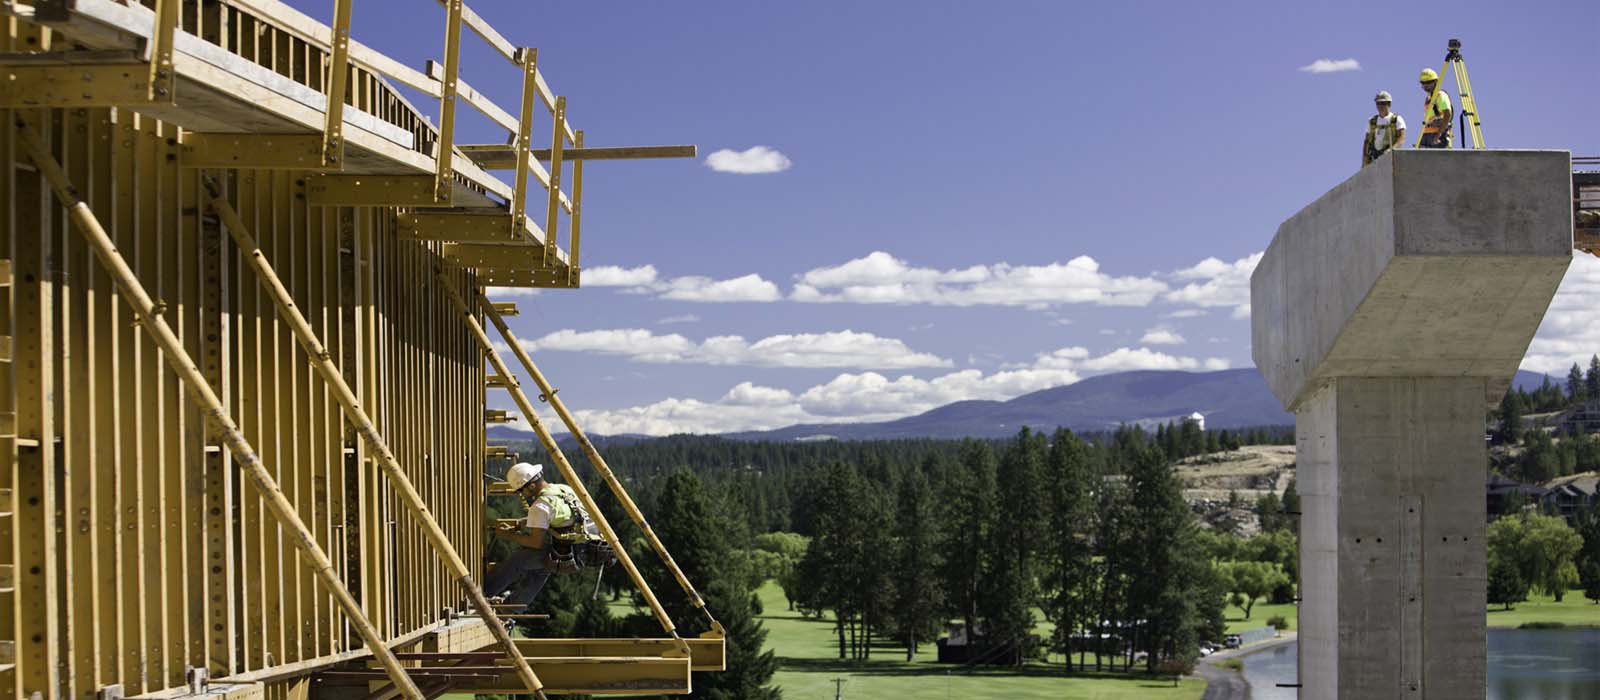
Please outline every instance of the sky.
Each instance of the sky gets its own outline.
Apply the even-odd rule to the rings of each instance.
[[[520,303],[513,327],[591,434],[704,432],[778,428],[795,423],[893,419],[963,399],[1003,399],[1109,372],[1153,368],[1196,370],[1251,367],[1248,276],[1279,223],[1359,169],[1358,150],[1377,90],[1390,90],[1402,117],[1420,122],[1419,70],[1440,67],[1447,38],[1461,38],[1490,146],[1600,153],[1600,97],[1590,48],[1600,2],[1449,3],[1429,20],[1416,7],[1382,3],[753,2],[548,2],[477,0],[468,4],[515,43],[539,48],[539,66],[591,146],[697,144],[697,159],[597,162],[585,167],[581,290],[503,290],[494,297]],[[1522,367],[1559,374],[1600,349],[1600,258],[1576,258]],[[442,54],[444,10],[425,0],[355,4],[354,38],[417,68]],[[462,77],[513,114],[520,98],[519,71],[470,34],[463,42]],[[504,142],[506,132],[465,107],[460,142]],[[325,22],[331,3],[290,2]],[[437,105],[412,94],[426,115]]]

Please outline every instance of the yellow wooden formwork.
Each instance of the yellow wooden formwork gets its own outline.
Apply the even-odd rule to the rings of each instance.
[[[484,423],[510,417],[484,409],[486,377],[477,338],[459,319],[441,285],[476,292],[484,283],[576,288],[584,160],[693,156],[693,147],[588,148],[527,48],[516,48],[460,0],[445,0],[444,62],[414,71],[350,38],[368,4],[334,0],[331,28],[276,0],[35,0],[0,4],[0,257],[0,548],[0,698],[228,696],[241,700],[315,693],[310,674],[375,661],[357,631],[395,653],[424,653],[448,634],[456,646],[494,643],[493,617],[455,618],[464,601],[426,528],[434,522],[476,579],[483,559]],[[689,688],[683,639],[668,649],[587,657],[515,652],[555,671],[569,693],[631,687],[676,694]],[[341,403],[296,347],[296,330],[245,262],[205,191],[208,177],[262,251],[305,324],[377,430],[364,441],[341,416]],[[459,44],[463,28],[485,41],[523,75],[523,105],[514,119],[460,79]],[[496,150],[454,147],[454,109],[460,100],[507,128],[513,146]],[[404,507],[394,478],[413,486],[429,516],[420,520]],[[538,682],[503,660],[506,692],[525,692]],[[204,415],[188,396],[199,383],[218,399],[217,413]],[[549,148],[535,148],[534,107],[549,115]],[[385,477],[372,447],[380,434],[400,474]],[[391,666],[376,672],[406,686],[429,672]],[[394,83],[439,100],[438,112],[410,104]],[[452,231],[505,231],[504,239],[452,238]],[[269,509],[256,485],[281,491],[287,501]],[[261,480],[243,477],[239,455],[262,465]],[[147,293],[145,305],[116,290],[114,280]],[[508,165],[516,170],[511,185],[487,173]],[[90,228],[112,246],[92,255]],[[24,149],[20,134],[33,134],[42,151]],[[572,160],[568,192],[562,189],[563,160]],[[337,570],[311,565],[313,549]],[[570,252],[558,244],[563,212]]]

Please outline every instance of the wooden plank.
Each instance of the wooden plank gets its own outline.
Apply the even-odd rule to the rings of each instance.
[[[108,614],[119,609],[123,575],[113,584],[102,578],[124,571],[119,564],[121,537],[119,530],[118,488],[122,448],[120,443],[117,358],[121,332],[117,325],[117,310],[123,306],[102,266],[90,263],[85,251],[85,281],[88,299],[85,338],[88,354],[84,359],[89,368],[89,399],[93,409],[86,429],[93,435],[89,457],[93,464],[95,513],[91,515],[96,533],[96,579],[103,582],[97,586],[96,612],[100,679],[120,679],[120,662],[129,616]],[[115,162],[117,127],[110,110],[92,110],[88,128],[92,154],[90,159],[92,172],[88,180],[88,200],[102,220],[116,227],[118,220]]]
[[[170,602],[165,579],[166,513],[165,474],[163,469],[141,469],[139,506],[143,515],[138,575],[143,577],[146,635],[144,651],[144,689],[156,689],[166,685],[170,628],[167,610]],[[134,246],[126,253],[130,265],[142,280],[157,277],[163,253],[159,246],[165,237],[168,213],[160,208],[161,123],[142,117],[134,142],[138,206]],[[140,352],[137,366],[139,389],[137,405],[145,408],[136,419],[141,464],[163,465],[163,446],[167,428],[163,389],[166,374],[159,351],[148,340],[139,344]],[[160,562],[160,566],[148,566],[151,561]]]
[[[465,81],[457,77],[455,90],[457,97],[512,134],[518,132],[518,120],[511,115]],[[429,60],[426,65],[428,78],[444,84],[446,73],[444,67],[438,62]]]
[[[582,161],[587,160],[615,160],[689,158],[696,157],[697,149],[696,145],[666,145],[662,146],[590,147],[577,147],[564,149],[562,160]],[[495,144],[460,144],[457,149],[484,169],[514,169],[516,165],[515,146]],[[549,161],[552,154],[551,148],[531,150],[534,159]]]
[[[58,226],[54,245],[65,276],[59,290],[61,325],[58,341],[63,350],[64,380],[55,397],[63,406],[61,432],[81,438],[62,441],[62,467],[65,525],[67,595],[63,603],[67,633],[65,651],[70,651],[66,693],[71,697],[97,687],[100,658],[97,624],[100,614],[96,589],[101,585],[95,550],[99,536],[96,519],[103,516],[95,501],[93,455],[98,436],[93,425],[91,348],[88,344],[88,253],[65,226]],[[63,114],[61,133],[64,140],[62,164],[80,186],[83,197],[91,199],[96,182],[92,177],[90,114],[74,110]]]

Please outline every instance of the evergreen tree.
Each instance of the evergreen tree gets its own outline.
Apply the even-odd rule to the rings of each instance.
[[[1288,527],[1293,534],[1298,535],[1301,516],[1301,500],[1298,494],[1296,480],[1291,478],[1282,497],[1282,508]]]
[[[1586,394],[1587,398],[1600,398],[1600,354],[1592,355],[1585,382]]]
[[[1576,529],[1582,540],[1582,546],[1576,557],[1576,566],[1579,579],[1579,586],[1583,591],[1585,597],[1600,604],[1600,500],[1578,513],[1575,519]]]
[[[1055,624],[1054,649],[1065,653],[1068,671],[1072,669],[1071,640],[1073,634],[1088,627],[1092,619],[1095,588],[1092,549],[1094,516],[1093,487],[1094,476],[1089,461],[1088,446],[1069,430],[1060,429],[1052,437],[1047,462],[1045,482],[1048,518],[1044,533],[1048,546],[1043,554],[1046,567],[1043,582],[1046,593],[1043,604],[1046,617]]]
[[[996,465],[994,453],[987,443],[967,439],[962,444],[958,463],[950,472],[951,479],[940,491],[947,496],[947,507],[940,539],[945,556],[940,576],[952,615],[962,620],[970,634],[979,620],[979,596],[985,585],[982,574],[985,554],[991,546],[990,538],[993,534],[996,497]]]
[[[1043,481],[1044,464],[1047,447],[1043,436],[1024,427],[1003,453],[998,466],[997,513],[985,568],[985,579],[979,599],[980,615],[986,622],[986,634],[994,643],[1005,644],[1016,643],[1025,638],[1035,624],[1032,609],[1037,600],[1039,534],[1046,524]]]
[[[1572,403],[1577,403],[1586,400],[1588,393],[1584,373],[1578,364],[1575,362],[1569,371],[1566,384],[1568,397]]]
[[[865,484],[853,466],[836,461],[829,465],[819,488],[816,513],[816,533],[800,566],[803,575],[815,581],[815,599],[817,608],[834,610],[839,659],[853,658],[856,650],[853,640],[854,624],[863,609],[863,591],[857,580],[865,574],[860,568],[864,555],[866,534],[861,525],[864,515]],[[847,633],[851,633],[852,640],[847,641]]]
[[[1497,442],[1508,445],[1515,444],[1519,441],[1523,433],[1521,423],[1524,410],[1524,402],[1521,390],[1513,387],[1504,396],[1496,413],[1496,417],[1499,422],[1499,426],[1494,435]]]
[[[1506,610],[1510,610],[1515,603],[1525,601],[1529,591],[1529,585],[1523,577],[1517,564],[1510,555],[1492,551],[1488,561],[1487,603],[1503,605]]]
[[[1127,543],[1137,575],[1129,581],[1129,619],[1142,621],[1138,645],[1147,655],[1147,670],[1153,671],[1157,662],[1191,660],[1197,652],[1196,630],[1200,625],[1195,599],[1199,594],[1204,568],[1209,566],[1196,545],[1193,516],[1182,496],[1179,481],[1171,465],[1153,451],[1141,450],[1127,466],[1133,520]]]
[[[1098,517],[1094,545],[1095,555],[1099,562],[1095,577],[1098,581],[1097,599],[1091,623],[1093,627],[1091,638],[1098,640],[1109,634],[1117,636],[1124,644],[1126,665],[1131,665],[1132,655],[1130,634],[1123,622],[1134,619],[1130,613],[1129,590],[1131,582],[1140,575],[1132,532],[1135,526],[1133,510],[1126,485],[1120,482],[1110,482],[1101,489],[1097,507]],[[1095,671],[1102,670],[1103,657],[1109,650],[1096,647]],[[1108,621],[1116,626],[1108,629],[1105,625]]]
[[[927,477],[919,470],[912,470],[901,482],[897,500],[897,529],[899,536],[893,564],[894,609],[893,614],[897,636],[906,646],[906,660],[913,661],[919,643],[933,639],[942,628],[943,591],[931,573],[939,569],[941,555],[936,542],[936,504]]]
[[[690,472],[676,472],[666,479],[655,501],[651,522],[661,539],[670,544],[674,558],[690,581],[698,585],[707,605],[726,629],[726,671],[718,673],[695,673],[693,697],[729,700],[752,698],[759,700],[778,700],[779,690],[768,687],[778,662],[771,650],[762,651],[767,633],[756,616],[752,591],[747,588],[748,575],[740,570],[732,550],[745,544],[731,541],[730,534],[739,532],[723,505],[710,499],[699,479]],[[710,627],[664,566],[654,564],[653,557],[640,557],[642,575],[685,637],[707,631]],[[640,621],[640,626],[653,626],[653,621]]]

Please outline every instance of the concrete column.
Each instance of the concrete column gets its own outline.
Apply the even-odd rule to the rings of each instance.
[[[1483,490],[1487,459],[1483,436],[1485,379],[1481,378],[1351,378],[1338,378],[1303,402],[1297,414],[1298,478],[1302,497],[1301,538],[1300,677],[1302,699],[1367,698],[1474,698],[1485,694],[1485,524]]]
[[[1276,396],[1297,415],[1298,477],[1302,496],[1299,675],[1301,700],[1402,700],[1483,698],[1486,690],[1485,415],[1504,394],[1571,259],[1572,243],[1570,156],[1562,151],[1402,151],[1381,157],[1281,225],[1252,277],[1252,355]]]

